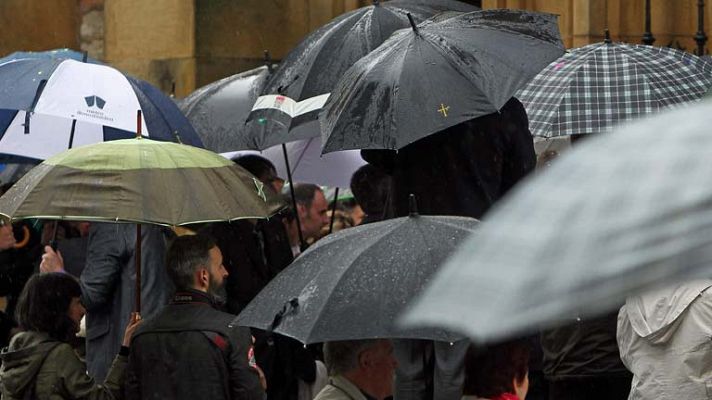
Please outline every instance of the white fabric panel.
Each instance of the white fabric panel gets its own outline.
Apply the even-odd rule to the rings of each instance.
[[[314,138],[287,143],[287,151],[294,181],[300,183],[312,183],[325,186],[334,187],[349,188],[351,176],[358,168],[366,163],[361,157],[359,150],[340,151],[321,155],[321,138]],[[261,153],[256,151],[243,151],[224,153],[223,156],[230,158],[240,155],[249,154],[258,154],[268,159],[274,164],[278,174],[283,179],[287,180],[287,171],[283,153],[282,146],[278,145],[265,150]]]
[[[329,98],[330,94],[325,94],[313,97],[298,102],[288,97],[281,95],[266,95],[258,97],[252,109],[252,111],[263,109],[274,109],[279,110],[294,118],[300,115],[313,111],[321,109]]]
[[[25,111],[19,111],[0,140],[0,153],[44,160],[69,148],[72,120],[49,115],[35,113],[31,117],[29,134],[24,134]],[[101,125],[77,121],[72,148],[84,145],[103,141],[103,126]]]
[[[97,124],[101,124],[136,133],[136,116],[140,105],[133,89],[128,81],[122,73],[115,69],[107,66],[85,63],[72,60],[64,60],[50,76],[35,109],[37,113],[52,115]],[[148,132],[144,119],[143,123],[143,134],[147,136]]]

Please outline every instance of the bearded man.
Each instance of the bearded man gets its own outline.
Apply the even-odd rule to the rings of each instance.
[[[258,367],[250,362],[252,340],[248,328],[229,326],[234,316],[217,310],[225,297],[224,285],[228,274],[223,265],[221,251],[210,238],[200,235],[176,237],[169,248],[166,259],[167,271],[177,290],[170,303],[155,317],[146,321],[135,333],[132,340],[126,382],[126,398],[131,399],[154,398],[179,399],[231,399],[262,400],[264,395],[260,380]]]

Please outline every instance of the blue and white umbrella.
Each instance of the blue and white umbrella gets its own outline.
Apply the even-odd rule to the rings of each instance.
[[[62,48],[60,49],[56,49],[44,51],[20,51],[14,52],[4,57],[0,58],[0,64],[10,61],[20,59],[74,59],[74,60],[86,62],[94,64],[104,64],[94,58],[88,57],[86,53],[66,48]]]
[[[28,159],[41,160],[72,147],[103,141],[135,137],[137,128],[137,111],[141,111],[142,134],[156,140],[171,141],[201,147],[202,143],[195,131],[171,99],[146,82],[127,76],[115,69],[107,66],[80,62],[69,59],[19,59],[0,64],[0,152],[4,159]]]

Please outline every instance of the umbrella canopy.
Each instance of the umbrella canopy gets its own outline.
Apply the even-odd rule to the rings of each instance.
[[[673,48],[615,43],[608,40],[572,50],[540,72],[517,96],[527,108],[530,129],[533,135],[549,138],[574,134],[587,134],[610,131],[616,124],[687,102],[700,99],[712,86],[712,61]]]
[[[407,14],[410,13],[414,21],[421,22],[442,12],[450,11],[469,12],[479,9],[474,6],[454,0],[395,0],[386,2],[374,1],[372,5],[360,8],[340,16],[310,34],[285,57],[268,81],[247,120],[247,130],[253,144],[250,148],[260,150],[285,142],[319,136],[318,114],[338,81],[355,62],[379,46],[395,31],[409,26]]]
[[[250,112],[270,73],[268,67],[263,66],[222,79],[198,89],[189,96],[179,102],[179,107],[185,114],[200,136],[206,148],[217,153],[222,153],[256,147],[250,142],[246,142],[245,123]]]
[[[348,149],[398,149],[428,135],[465,121],[498,111],[514,93],[553,60],[564,53],[555,16],[516,10],[489,10],[464,14],[436,21],[428,21],[418,26],[398,31],[381,46],[357,62],[345,75],[334,90],[320,116],[324,152]]]
[[[73,60],[86,62],[94,64],[104,64],[94,58],[88,57],[86,53],[66,48],[62,48],[60,49],[56,49],[37,52],[28,52],[22,51],[14,52],[4,57],[0,58],[0,64],[10,61],[20,59],[73,59]]]
[[[468,240],[440,271],[405,318],[409,326],[435,326],[457,330],[477,339],[494,339],[553,325],[558,320],[595,315],[619,307],[627,296],[667,281],[710,276],[712,261],[712,188],[709,184],[712,168],[711,101],[664,114],[588,140],[556,160],[550,168],[519,186],[485,218],[477,234]],[[660,133],[651,141],[650,132]]]
[[[418,294],[443,261],[468,234],[472,233],[477,223],[475,219],[459,217],[420,216],[415,215],[342,230],[324,238],[311,247],[269,283],[242,312],[233,323],[268,330],[292,337],[306,344],[326,341],[377,338],[418,338],[451,341],[459,337],[440,329],[403,330],[394,326],[394,319]]]
[[[137,110],[142,111],[142,125],[146,136],[156,140],[179,141],[185,144],[202,147],[202,143],[188,121],[170,99],[148,83],[126,76],[117,70],[107,66],[84,63],[67,59],[18,59],[0,65],[0,149],[0,153],[20,158],[43,159],[77,145],[100,141],[135,137],[137,122]]]
[[[321,154],[321,142],[320,137],[291,142],[286,144],[287,153],[292,175],[292,179],[296,182],[312,183],[324,186],[346,188],[350,186],[351,177],[356,170],[366,163],[361,157],[360,152],[356,150],[336,152],[324,155]],[[270,160],[274,165],[279,176],[284,177],[288,176],[285,159],[282,146],[275,146],[261,152],[253,151],[244,151],[225,153],[226,158],[233,158],[245,154],[258,154]]]
[[[146,223],[175,226],[201,222],[228,221],[243,218],[265,218],[272,214],[280,205],[256,178],[232,162],[214,153],[191,146],[145,139],[126,139],[85,146],[64,152],[45,161],[30,171],[0,198],[0,214],[13,219],[31,218]]]
[[[298,101],[329,93],[350,66],[384,42],[391,34],[397,30],[409,27],[408,12],[419,23],[442,12],[448,11],[469,12],[479,10],[475,6],[452,0],[394,0],[385,2],[375,1],[371,5],[357,9],[339,16],[310,34],[291,51],[284,59],[264,88],[263,94],[281,94]]]

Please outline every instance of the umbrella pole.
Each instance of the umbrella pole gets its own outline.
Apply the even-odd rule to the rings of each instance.
[[[140,314],[141,308],[141,246],[142,242],[141,237],[141,225],[137,223],[136,228],[135,260],[136,272],[136,291],[135,296],[136,312]],[[142,114],[141,110],[137,110],[137,137],[139,140],[142,136]]]
[[[73,145],[77,120],[73,118],[72,123],[68,147],[68,149],[72,149]]]
[[[331,234],[333,230],[333,228],[335,217],[335,212],[336,210],[339,191],[339,187],[336,187],[333,201],[332,210],[332,214],[330,222],[329,229],[328,233]]]
[[[282,146],[283,154],[289,182],[289,186],[293,209],[294,209],[295,217],[297,228],[300,244],[300,248],[303,252],[306,248],[306,244],[303,235],[301,227],[301,223],[299,217],[299,212],[295,194],[294,189],[294,183],[292,177],[291,168],[289,162],[286,144],[283,143]]]
[[[53,251],[57,251],[58,245],[57,241],[57,237],[58,227],[59,221],[54,221],[54,225],[51,239],[50,240],[49,244]]]
[[[141,246],[142,242],[141,233],[141,225],[137,223],[136,228],[136,234],[135,255],[136,277],[136,287],[135,302],[136,306],[135,311],[140,313],[141,309]]]

